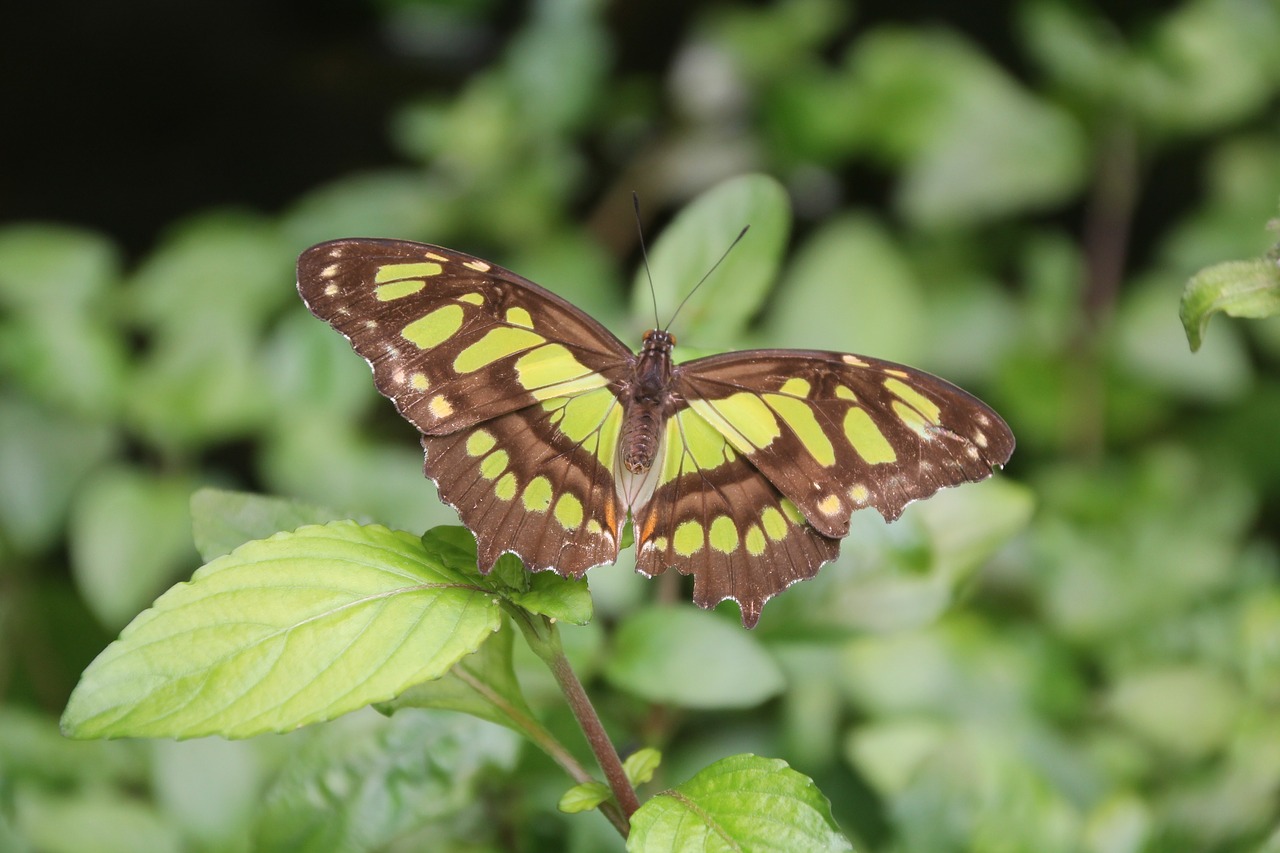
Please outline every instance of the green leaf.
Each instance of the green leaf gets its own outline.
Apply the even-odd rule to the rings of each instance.
[[[790,204],[785,190],[776,180],[757,173],[730,179],[703,193],[680,212],[654,244],[649,256],[660,324],[670,323],[679,304],[727,251],[744,226],[751,229],[684,306],[674,327],[680,335],[703,347],[732,341],[761,307],[775,279],[790,230]],[[642,269],[635,279],[632,296],[633,313],[649,322],[653,309],[648,278]]]
[[[275,309],[292,302],[295,296],[291,287],[293,255],[274,222],[258,215],[235,211],[218,211],[199,215],[175,228],[139,268],[130,285],[134,313],[167,343],[206,351],[228,332],[254,334]]]
[[[0,394],[0,509],[0,539],[19,553],[34,554],[50,546],[59,538],[73,496],[88,474],[112,452],[116,442],[111,430],[104,426],[82,423],[16,397]]]
[[[553,619],[578,625],[584,625],[591,621],[594,612],[587,578],[576,579],[563,577],[553,572],[529,573],[529,587],[528,591],[508,593],[510,600],[533,613],[543,615]]]
[[[1065,760],[1043,736],[1026,732],[1027,726],[999,726],[977,721],[941,727],[943,735],[931,745],[922,731],[916,741],[897,744],[898,760],[915,764],[896,770],[906,781],[902,790],[883,792],[884,812],[893,823],[893,834],[903,851],[1034,851],[1038,853],[1073,853],[1096,849],[1081,845],[1079,805],[1065,794],[1071,754],[1080,748],[1067,747]],[[1108,790],[1087,777],[1077,796],[1087,791],[1094,800]]]
[[[501,628],[475,652],[461,659],[441,678],[417,684],[389,702],[378,705],[378,710],[388,714],[406,707],[447,709],[466,713],[520,731],[523,735],[525,729],[517,717],[531,719],[535,716],[527,703],[515,674],[512,660],[514,632],[508,620],[504,619]]]
[[[1024,89],[1018,81],[963,39],[943,31],[923,32],[885,26],[860,39],[851,53],[851,88],[865,100],[868,139],[881,154],[905,166],[896,202],[910,221],[929,227],[964,226],[1061,203],[1077,190],[1087,174],[1086,139],[1078,123],[1066,111]]]
[[[570,4],[530,16],[529,23],[516,34],[506,51],[506,73],[530,135],[550,135],[567,132],[594,114],[611,62],[612,41],[588,6]]]
[[[204,560],[209,561],[229,553],[246,542],[266,538],[277,532],[294,530],[305,525],[321,524],[341,519],[341,515],[331,510],[292,500],[250,493],[203,487],[190,495],[192,532],[196,547]]]
[[[422,476],[422,452],[417,446],[417,432],[406,421],[397,424],[401,437],[394,442],[375,442],[353,424],[313,417],[302,420],[289,420],[287,428],[278,429],[269,438],[263,460],[269,491],[297,496],[312,503],[337,509],[347,517],[370,517],[397,529],[420,530],[439,524],[456,524],[457,514],[439,500],[435,489]],[[370,384],[366,369],[361,384]]]
[[[883,797],[892,797],[900,794],[907,788],[918,769],[952,733],[951,727],[929,717],[903,715],[863,722],[849,735],[846,750],[850,760],[872,787]]]
[[[733,850],[776,851],[780,853],[853,850],[849,842],[841,835],[831,815],[830,804],[809,778],[795,771],[783,761],[746,754],[725,758],[700,771],[691,779],[648,800],[633,816],[626,850],[636,853],[678,850],[688,852]]]
[[[165,341],[156,346],[136,372],[126,390],[125,412],[131,427],[158,446],[176,450],[189,450],[214,441],[249,434],[268,421],[271,412],[267,368],[259,355],[254,352],[254,344],[241,333],[213,333],[213,338]],[[201,316],[195,308],[191,316]]]
[[[580,813],[594,809],[602,803],[610,799],[611,791],[607,785],[598,781],[592,781],[578,784],[569,789],[560,799],[557,807],[562,812],[570,814]]]
[[[1237,318],[1266,318],[1280,313],[1280,266],[1272,259],[1221,263],[1202,270],[1187,282],[1180,305],[1179,314],[1192,352],[1200,348],[1209,319],[1218,312]]]
[[[1135,731],[1173,755],[1193,759],[1201,759],[1224,747],[1235,731],[1240,719],[1244,696],[1235,680],[1210,667],[1198,665],[1171,665],[1125,675],[1115,684],[1108,702],[1110,710],[1122,721]]]
[[[0,311],[0,375],[10,374],[29,395],[58,409],[76,414],[90,421],[100,421],[115,416],[121,407],[127,389],[128,373],[125,337],[120,331],[105,324],[100,316],[91,314],[64,316],[52,310],[36,316],[4,318]]]
[[[190,582],[175,586],[139,617],[90,665],[73,693],[63,717],[63,730],[72,737],[193,737],[209,734],[244,737],[270,731],[286,731],[394,697],[415,683],[442,676],[454,663],[480,646],[500,626],[501,614],[490,595],[466,575],[431,560],[414,536],[380,527],[337,521],[246,544],[200,569]]]
[[[12,807],[18,825],[34,850],[43,853],[79,853],[90,850],[100,853],[180,853],[185,847],[177,829],[161,815],[154,805],[148,804],[134,794],[105,790],[91,791],[80,794],[63,794],[36,788],[24,788],[16,793]]]
[[[272,365],[267,379],[270,389],[270,405],[274,408],[273,425],[280,429],[289,429],[293,423],[320,420],[327,424],[357,422],[367,413],[378,396],[366,363],[353,353],[346,340],[305,311],[290,311],[274,328],[261,353],[262,362]]]
[[[1244,398],[1255,388],[1251,359],[1238,327],[1224,328],[1198,352],[1189,352],[1186,339],[1172,319],[1169,288],[1166,275],[1153,275],[1130,280],[1116,305],[1113,324],[1114,361],[1123,367],[1123,376],[1137,380],[1138,388],[1126,394],[1122,391],[1116,395],[1119,403],[1131,402],[1140,396],[1134,392],[1158,390],[1191,402],[1220,405]]]
[[[1001,475],[985,481],[942,491],[930,499],[910,505],[898,521],[889,525],[874,513],[854,512],[842,559],[824,569],[816,578],[794,588],[771,604],[773,627],[764,625],[765,637],[788,629],[820,634],[829,632],[896,631],[929,624],[953,606],[975,571],[1029,523],[1034,507],[1032,490]]]
[[[103,237],[93,232],[58,225],[36,224],[18,224],[0,229],[0,305],[28,316],[55,316],[64,320],[85,310],[93,299],[111,286],[119,274],[120,259],[116,247]]]
[[[101,789],[118,786],[136,789],[147,784],[147,764],[145,744],[134,741],[74,742],[62,735],[53,719],[13,703],[0,707],[0,763],[6,778],[0,789],[11,780],[21,779],[28,783],[51,789],[66,790],[77,788]]]
[[[475,806],[479,787],[494,769],[509,770],[515,765],[520,740],[505,730],[462,715],[416,710],[386,718],[373,714],[355,714],[313,730],[307,743],[293,755],[265,796],[265,805],[259,815],[252,849],[261,853],[325,853],[344,851],[402,849],[452,849],[443,840],[454,834],[446,820]],[[432,844],[399,846],[405,835],[428,825]],[[480,831],[472,819],[464,820],[458,837],[477,843]]]
[[[146,783],[165,816],[180,828],[187,839],[199,838],[203,850],[243,850],[252,822],[261,810],[263,789],[276,777],[277,761],[271,759],[282,754],[279,749],[280,739],[229,740],[217,737],[179,741],[163,739],[133,742],[145,747],[151,758],[151,777]],[[84,742],[67,741],[76,746],[83,746]]]
[[[307,246],[342,235],[357,234],[416,235],[441,234],[449,229],[449,205],[431,202],[447,194],[448,190],[432,185],[420,170],[400,169],[386,169],[341,177],[308,193],[286,213],[281,226],[297,253]]]
[[[626,620],[615,634],[615,650],[605,669],[606,678],[618,687],[652,702],[670,703],[690,708],[744,708],[758,705],[782,690],[784,683],[780,669],[755,638],[721,617],[683,605],[647,609]]]
[[[85,602],[103,624],[118,630],[179,576],[186,576],[199,561],[191,543],[188,509],[193,483],[186,477],[161,476],[127,467],[114,467],[99,472],[79,493],[73,508],[69,540],[72,575]]]
[[[662,759],[662,755],[660,751],[651,747],[645,747],[634,752],[623,761],[623,769],[632,786],[637,787],[651,780]]]
[[[768,316],[769,340],[781,346],[855,351],[906,363],[915,363],[926,337],[924,303],[920,285],[904,254],[884,227],[867,215],[853,215],[834,219],[810,236],[787,271],[780,301]]]
[[[524,571],[519,561],[505,554],[489,576],[478,576],[478,582],[495,593],[530,612],[556,620],[582,625],[590,621],[593,614],[590,592],[586,579],[565,578],[551,571],[534,573]],[[477,562],[475,540],[471,531],[459,526],[440,526],[423,535],[423,548],[443,561],[459,569],[468,567],[474,570]]]

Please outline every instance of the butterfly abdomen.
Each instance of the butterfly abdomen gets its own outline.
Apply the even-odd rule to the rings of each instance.
[[[658,406],[641,402],[629,406],[626,412],[620,438],[623,465],[631,474],[643,474],[651,468],[658,452],[661,425],[663,418]]]
[[[675,337],[663,330],[650,330],[644,334],[642,349],[636,362],[629,392],[625,397],[625,410],[619,445],[625,470],[633,474],[643,474],[651,468],[658,453],[663,426],[673,406],[671,390],[673,368],[671,357]]]

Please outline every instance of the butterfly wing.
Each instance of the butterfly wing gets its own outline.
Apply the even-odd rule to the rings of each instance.
[[[692,408],[684,407],[671,416],[665,425],[661,456],[649,474],[656,482],[649,500],[633,506],[638,570],[651,577],[671,566],[695,577],[694,602],[707,609],[730,597],[739,603],[745,628],[756,625],[765,601],[792,584],[811,577],[838,553],[838,540],[819,534],[772,482],[737,452],[728,439]]]
[[[397,240],[347,239],[312,246],[298,260],[298,290],[311,311],[341,332],[371,365],[377,387],[423,435],[426,472],[477,538],[481,569],[487,571],[504,550],[518,554],[531,569],[579,575],[591,566],[616,560],[620,507],[612,472],[622,414],[615,388],[629,373],[635,356],[604,327],[560,297],[515,274],[480,259],[442,247]]]
[[[818,351],[758,350],[713,356],[677,366],[675,389],[683,406],[668,426],[662,467],[652,497],[638,521],[639,565],[649,574],[688,564],[695,575],[695,598],[705,606],[730,597],[740,602],[745,624],[753,624],[765,600],[796,581],[814,575],[821,563],[834,558],[854,510],[874,506],[888,521],[898,517],[908,502],[928,497],[942,487],[984,479],[1011,456],[1015,441],[1005,422],[983,402],[937,377],[894,363],[845,354]],[[686,552],[695,547],[709,558],[689,562]],[[684,530],[683,548],[676,540]]]

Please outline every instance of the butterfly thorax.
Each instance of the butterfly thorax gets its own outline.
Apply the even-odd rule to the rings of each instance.
[[[632,378],[624,398],[624,415],[620,443],[623,465],[631,474],[643,474],[651,468],[658,453],[662,427],[676,403],[671,390],[673,370],[671,354],[675,341],[675,337],[665,330],[651,330],[645,333],[640,354],[636,362]]]

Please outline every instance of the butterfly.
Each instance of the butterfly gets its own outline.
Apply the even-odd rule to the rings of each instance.
[[[745,627],[755,627],[766,600],[835,559],[854,510],[872,507],[893,521],[909,502],[930,496],[942,487],[984,479],[1010,458],[1016,442],[1007,424],[983,402],[938,377],[891,362],[839,352],[772,349],[731,352],[674,364],[672,333],[650,329],[636,354],[600,323],[561,297],[488,261],[443,247],[388,239],[341,239],[313,246],[298,259],[298,289],[309,310],[342,333],[371,366],[376,386],[421,433],[426,474],[476,537],[479,569],[487,573],[504,552],[515,553],[530,570],[580,577],[590,568],[617,560],[625,522],[633,522],[637,570],[650,578],[672,567],[694,577],[694,601],[705,609],[734,598]]]

